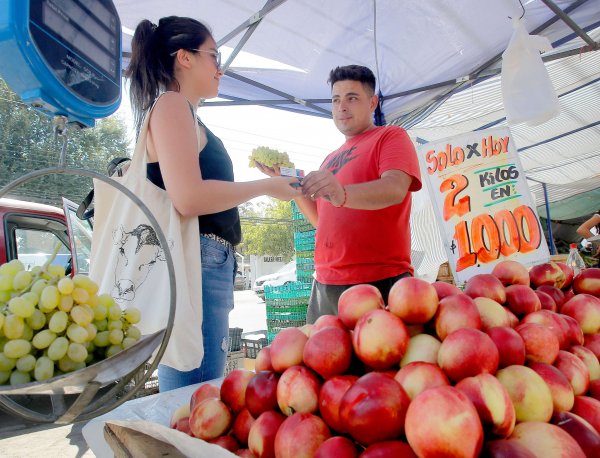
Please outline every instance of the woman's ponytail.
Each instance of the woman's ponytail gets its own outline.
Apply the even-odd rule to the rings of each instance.
[[[157,59],[156,47],[157,41],[155,34],[157,26],[148,20],[142,20],[136,28],[132,41],[132,50],[130,62],[124,75],[130,80],[130,98],[136,130],[138,133],[141,128],[144,116],[160,93],[161,89],[161,83],[163,83],[162,66],[158,64]]]
[[[197,49],[211,34],[209,29],[202,23],[194,19],[185,17],[170,16],[160,19],[158,26],[146,19],[141,21],[136,27],[132,41],[132,50],[130,62],[125,73],[126,78],[130,79],[130,97],[136,130],[139,134],[145,115],[162,91],[166,90],[175,79],[174,72],[174,53],[180,49]]]

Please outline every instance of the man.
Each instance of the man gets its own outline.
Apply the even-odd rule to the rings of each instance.
[[[306,322],[312,323],[323,314],[337,314],[338,300],[343,291],[356,284],[371,283],[379,289],[386,303],[390,288],[399,279],[413,274],[410,257],[411,250],[409,221],[411,208],[411,193],[421,188],[419,165],[414,147],[405,131],[397,126],[375,127],[373,117],[378,101],[375,91],[375,77],[369,68],[355,65],[334,68],[327,82],[331,84],[333,120],[338,130],[344,134],[346,142],[324,160],[319,171],[310,172],[302,181],[303,197],[296,199],[297,205],[309,221],[316,227],[315,252],[315,274]],[[258,167],[269,175],[278,171],[263,167]]]

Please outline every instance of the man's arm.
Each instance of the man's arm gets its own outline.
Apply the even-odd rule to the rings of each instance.
[[[318,198],[324,198],[328,200],[335,206],[343,206],[349,208],[367,210],[377,210],[401,203],[408,192],[413,178],[405,172],[398,170],[389,170],[383,173],[379,179],[363,183],[342,186],[331,172],[324,170],[312,172],[303,180],[302,190],[304,197],[313,201]]]
[[[300,197],[294,199],[295,202],[299,209],[308,221],[316,228],[318,221],[318,217],[316,203],[309,198]]]

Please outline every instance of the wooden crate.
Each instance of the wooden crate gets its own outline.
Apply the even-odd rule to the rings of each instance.
[[[440,281],[452,284],[455,284],[453,275],[450,267],[449,262],[446,262],[441,265],[439,269],[438,274],[436,281]]]
[[[551,255],[550,260],[553,261],[563,262],[566,263],[568,256],[568,254],[558,254],[554,255]]]
[[[224,375],[228,374],[232,371],[236,369],[240,369],[244,368],[245,352],[241,350],[239,351],[232,351],[228,353],[227,358],[226,366]]]

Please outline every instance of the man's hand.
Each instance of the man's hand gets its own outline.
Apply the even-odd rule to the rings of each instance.
[[[343,185],[341,185],[330,171],[326,170],[312,171],[302,180],[302,192],[304,196],[314,201],[319,198],[323,198],[327,200],[333,205],[338,207],[345,203],[345,191]]]

